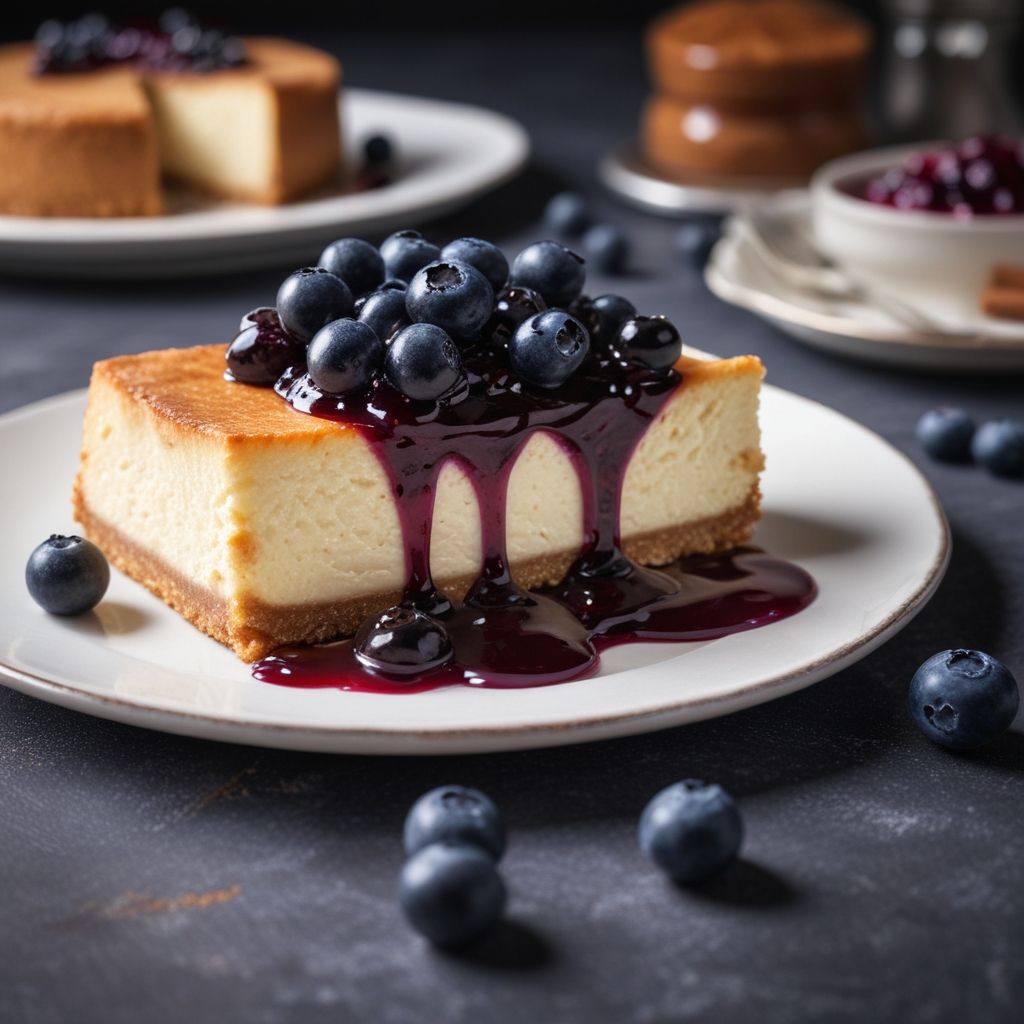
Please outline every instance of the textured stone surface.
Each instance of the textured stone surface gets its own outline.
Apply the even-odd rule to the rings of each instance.
[[[736,716],[659,734],[571,749],[421,761],[300,755],[207,743],[115,726],[0,690],[0,1020],[41,1022],[249,1022],[583,1021],[648,1024],[691,1019],[721,1021],[1018,1021],[1024,990],[1024,735],[1012,733],[988,750],[965,758],[936,749],[916,733],[903,707],[913,668],[936,650],[959,644],[986,648],[1024,676],[1024,485],[926,461],[912,437],[917,415],[937,403],[965,404],[978,418],[1024,414],[1024,379],[929,377],[873,369],[806,351],[753,317],[718,303],[671,261],[672,225],[617,207],[599,194],[592,171],[602,150],[630,131],[643,88],[637,43],[620,36],[506,36],[434,39],[428,60],[416,39],[349,36],[341,48],[351,82],[484,102],[519,116],[535,135],[536,163],[520,181],[429,231],[440,240],[466,233],[497,238],[510,252],[543,232],[538,219],[545,196],[566,181],[593,194],[602,214],[628,229],[634,244],[636,271],[628,280],[592,282],[590,291],[624,290],[642,309],[670,314],[691,343],[726,354],[754,351],[765,359],[772,382],[826,402],[880,432],[924,467],[945,502],[956,540],[950,573],[934,601],[900,636],[857,666],[805,692]],[[1,282],[0,409],[85,384],[92,360],[118,352],[228,338],[241,312],[268,301],[289,266],[278,271],[209,281],[138,285]],[[405,928],[393,900],[405,810],[422,790],[449,780],[481,787],[503,804],[511,829],[505,870],[512,894],[510,923],[480,948],[463,957],[434,953]],[[716,779],[739,798],[747,823],[746,859],[723,880],[696,890],[676,890],[646,865],[635,846],[635,821],[650,794],[685,775]]]

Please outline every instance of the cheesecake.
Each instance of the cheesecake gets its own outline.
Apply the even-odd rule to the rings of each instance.
[[[28,43],[0,46],[0,151],[17,156],[0,164],[0,213],[44,217],[111,217],[159,215],[165,209],[162,180],[171,179],[207,195],[260,204],[282,204],[327,184],[341,184],[342,163],[338,103],[340,66],[332,56],[311,47],[272,37],[242,39],[244,60],[206,70],[186,63],[168,66],[137,60],[104,61],[68,69],[40,68],[38,46]]]
[[[270,389],[245,387],[224,379],[224,345],[116,357],[96,364],[89,389],[80,468],[73,495],[75,518],[116,567],[147,587],[196,626],[252,662],[281,645],[351,635],[366,617],[401,600],[408,559],[394,483],[366,433],[341,421],[299,414]],[[621,476],[621,529],[624,554],[642,564],[663,565],[686,553],[724,551],[749,540],[760,511],[758,397],[764,367],[754,356],[718,360],[687,352],[676,363],[680,381],[642,437]],[[512,574],[526,589],[560,583],[583,547],[584,497],[570,455],[553,435],[538,430],[518,454],[507,484],[507,545]],[[430,562],[435,582],[449,596],[461,599],[481,571],[482,513],[472,481],[458,464],[450,461],[439,474],[431,523]]]
[[[699,0],[668,11],[651,23],[646,38],[649,72],[654,88],[641,116],[640,143],[645,160],[664,176],[691,183],[758,179],[790,183],[804,181],[821,163],[865,145],[864,84],[871,37],[867,26],[851,12],[823,0]]]

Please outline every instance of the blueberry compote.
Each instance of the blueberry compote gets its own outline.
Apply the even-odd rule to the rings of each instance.
[[[628,641],[708,640],[763,625],[798,612],[814,598],[815,583],[802,569],[749,547],[721,555],[688,557],[656,570],[635,565],[622,554],[619,514],[623,469],[646,429],[681,383],[679,373],[592,355],[570,379],[555,389],[530,388],[511,376],[504,351],[482,344],[463,350],[464,378],[457,388],[439,402],[412,402],[380,377],[364,392],[339,396],[320,393],[299,364],[283,374],[275,388],[297,411],[357,426],[374,447],[392,482],[407,554],[403,603],[440,621],[451,641],[451,659],[420,674],[387,675],[369,670],[348,641],[323,646],[282,648],[253,666],[255,678],[282,685],[382,692],[414,692],[457,683],[488,687],[539,686],[581,678],[597,670],[600,649]],[[564,446],[576,468],[584,496],[584,548],[560,586],[532,593],[518,586],[509,573],[505,515],[509,476],[518,454],[535,431],[548,431]],[[439,472],[449,459],[460,463],[473,483],[481,510],[483,570],[460,605],[453,603],[436,588],[429,566],[432,509]]]

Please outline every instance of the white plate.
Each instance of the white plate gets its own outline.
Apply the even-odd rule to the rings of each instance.
[[[908,459],[868,430],[819,404],[770,387],[765,390],[762,417],[768,469],[764,478],[765,515],[756,540],[772,552],[798,562],[813,574],[821,591],[814,604],[793,618],[711,643],[626,645],[605,652],[600,676],[572,683],[525,690],[483,690],[455,687],[414,695],[385,695],[281,688],[255,682],[233,654],[195,630],[140,586],[115,571],[108,595],[95,612],[75,620],[52,618],[33,605],[24,587],[24,563],[31,549],[50,532],[73,532],[68,497],[78,455],[84,394],[75,392],[0,417],[0,478],[8,482],[0,514],[0,680],[26,693],[102,717],[177,733],[267,746],[351,753],[436,754],[549,746],[643,732],[723,714],[778,697],[836,673],[894,635],[930,597],[944,572],[950,550],[947,524],[933,491]]]
[[[359,193],[326,195],[273,208],[209,200],[175,204],[167,216],[143,218],[35,218],[0,216],[0,272],[97,278],[116,277],[164,277],[296,263],[314,258],[322,245],[342,234],[381,233],[444,214],[510,179],[522,168],[529,154],[529,140],[523,128],[505,116],[473,106],[360,89],[346,89],[341,100],[344,133],[350,147],[356,147],[369,135],[381,131],[394,139],[401,163],[400,172],[389,186]]]
[[[874,363],[943,371],[995,372],[1024,370],[1024,324],[997,320],[978,314],[969,331],[950,325],[949,330],[921,331],[907,328],[865,301],[831,299],[797,287],[779,277],[731,222],[712,252],[704,274],[709,287],[719,298],[757,313],[793,337],[818,349]],[[760,207],[761,215],[779,218],[781,228],[806,226],[809,222],[809,199],[806,192],[789,192]],[[930,307],[926,312],[934,318],[937,312]]]

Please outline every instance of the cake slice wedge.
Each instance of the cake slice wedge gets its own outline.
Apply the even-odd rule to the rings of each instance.
[[[243,387],[224,379],[224,347],[216,345],[119,357],[96,364],[90,385],[81,462],[73,497],[75,517],[113,563],[245,660],[257,660],[281,644],[319,641],[352,633],[367,616],[400,601],[408,565],[395,488],[371,441],[356,426],[298,413],[270,389]],[[622,545],[628,557],[646,564],[665,564],[682,554],[726,550],[749,539],[760,510],[759,475],[762,468],[757,411],[763,367],[755,357],[714,360],[689,351],[676,364],[682,381],[649,425],[623,473],[621,492]],[[529,588],[560,582],[583,546],[584,500],[571,456],[552,434],[539,430],[528,438],[510,472],[507,505],[508,555],[516,581]],[[480,573],[481,515],[472,483],[454,461],[440,472],[434,504],[429,562],[439,588],[458,599]]]

